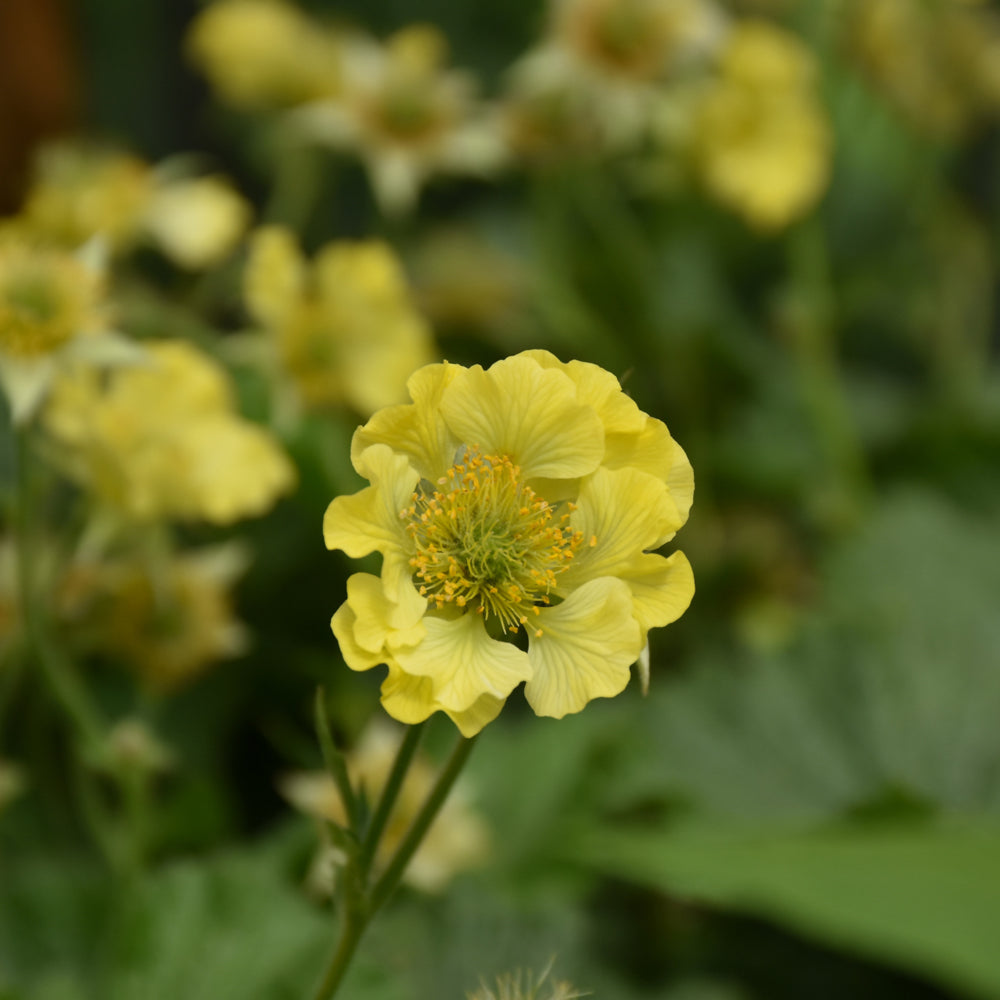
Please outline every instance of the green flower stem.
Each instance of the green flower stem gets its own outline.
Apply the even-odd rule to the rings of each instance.
[[[358,859],[359,869],[363,877],[367,877],[379,842],[420,740],[426,723],[420,723],[409,727],[396,755],[394,763],[373,815],[364,834]]]
[[[348,827],[355,832],[359,829],[360,818],[358,801],[351,786],[343,756],[335,746],[331,737],[329,720],[326,708],[324,691],[320,686],[316,693],[314,718],[316,731],[327,770],[337,787],[347,817]]]
[[[33,506],[30,484],[30,449],[29,430],[20,427],[15,433],[17,506],[16,523],[16,539],[19,595],[22,623],[28,654],[36,659],[43,677],[75,728],[85,748],[95,751],[103,741],[104,726],[85,688],[59,649],[48,637],[39,603],[34,571],[36,558],[34,525],[32,520]]]
[[[376,883],[371,893],[371,912],[377,911],[391,895],[401,878],[407,865],[436,817],[466,761],[478,737],[467,738],[460,737],[434,787],[411,825],[388,867]]]
[[[340,876],[346,882],[346,890],[342,898],[340,935],[334,955],[314,996],[314,1000],[332,1000],[346,974],[363,934],[374,916],[395,890],[408,864],[441,808],[464,765],[476,740],[460,739],[386,870],[369,891],[365,889],[366,871],[360,866],[364,849],[355,857],[349,859]],[[371,840],[369,864],[375,853],[391,809],[413,757],[422,728],[422,724],[410,728],[397,755],[392,774],[382,795],[368,831],[378,830]],[[370,843],[367,834],[364,843]]]

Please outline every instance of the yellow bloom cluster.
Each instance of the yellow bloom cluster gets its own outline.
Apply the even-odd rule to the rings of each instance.
[[[296,480],[293,466],[270,433],[238,415],[228,375],[210,358],[187,341],[163,341],[149,344],[147,362],[117,369],[103,378],[90,369],[78,369],[59,378],[44,416],[46,428],[62,455],[66,471],[104,501],[134,519],[203,519],[220,525],[265,512]]]
[[[793,35],[765,21],[745,20],[734,27],[721,56],[720,76],[709,86],[696,115],[693,156],[707,188],[719,200],[742,214],[750,223],[762,229],[781,228],[810,209],[826,189],[831,168],[831,128],[814,88],[814,67],[811,52]]]
[[[450,795],[407,867],[403,879],[414,887],[427,892],[442,891],[455,874],[480,862],[488,851],[489,840],[488,829],[480,815],[471,808],[460,784]],[[370,801],[376,801],[388,778],[400,743],[401,734],[383,722],[368,726],[354,750],[347,755],[346,763],[352,787],[362,789]],[[375,867],[382,870],[393,856],[435,783],[437,771],[425,757],[417,755],[411,763],[376,853]],[[344,825],[347,819],[337,787],[328,772],[293,772],[280,781],[281,792],[295,808],[319,820]],[[329,895],[332,889],[333,849],[328,845],[317,857],[308,881],[319,894]]]
[[[310,267],[291,232],[276,226],[259,230],[252,239],[245,277],[245,295],[249,311],[273,338],[280,367],[291,376],[305,405],[315,407],[345,403],[363,415],[405,399],[406,378],[416,369],[433,359],[431,332],[415,306],[399,262],[388,245],[378,241],[335,242],[320,249]]]
[[[390,669],[382,688],[383,706],[396,719],[412,724],[441,709],[469,736],[497,716],[511,690],[524,680],[527,700],[537,714],[558,717],[581,710],[591,699],[620,694],[644,648],[648,629],[673,622],[686,608],[695,590],[690,566],[681,552],[667,557],[654,553],[685,523],[693,495],[693,474],[688,460],[663,423],[640,411],[611,374],[590,363],[563,363],[546,351],[526,351],[485,369],[446,363],[424,367],[410,378],[411,403],[383,409],[354,434],[352,463],[372,484],[353,496],[338,497],[329,505],[324,522],[325,544],[358,558],[377,550],[383,557],[381,576],[357,573],[348,580],[347,599],[331,622],[347,666],[361,671],[383,663]]]

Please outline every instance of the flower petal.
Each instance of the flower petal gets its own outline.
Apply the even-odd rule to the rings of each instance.
[[[334,498],[325,512],[323,528],[326,546],[331,549],[341,549],[354,559],[378,550],[385,555],[404,551],[407,540],[399,514],[409,503],[419,478],[405,455],[397,455],[386,445],[376,444],[362,452],[355,464],[361,474],[370,479],[373,485],[351,495]]]
[[[426,365],[414,373],[406,384],[414,403],[387,407],[373,415],[369,421],[355,432],[351,448],[352,461],[357,469],[361,453],[376,443],[388,445],[395,451],[407,456],[421,477],[435,481],[454,461],[454,455],[460,443],[452,434],[441,417],[439,410],[442,395],[451,382],[466,369],[462,366],[446,363]]]
[[[647,473],[631,468],[612,470],[601,468],[583,482],[571,523],[573,529],[583,532],[584,542],[559,580],[559,591],[570,590],[583,582],[605,576],[618,576],[645,550],[657,547],[679,527],[679,515],[663,483]]]
[[[398,662],[407,673],[432,678],[435,699],[447,710],[460,712],[471,708],[478,698],[485,694],[504,700],[517,684],[532,675],[527,654],[509,643],[496,640],[488,635],[481,618],[469,612],[453,619],[428,617],[424,619],[425,637],[417,646],[398,651]]]
[[[520,466],[524,477],[572,478],[588,474],[598,466],[604,454],[604,428],[593,407],[578,402],[576,388],[571,379],[559,370],[542,368],[534,359],[518,355],[498,362],[487,371],[476,365],[457,377],[442,395],[441,410],[448,425],[464,444],[478,446],[486,453],[507,455]]]
[[[349,668],[356,671],[363,671],[371,668],[384,661],[385,657],[381,649],[373,651],[363,648],[355,639],[355,625],[358,617],[346,600],[334,614],[331,620],[331,628],[338,641],[343,659]]]
[[[618,575],[628,585],[633,597],[634,614],[644,631],[654,627],[662,627],[678,619],[689,606],[695,591],[693,572],[689,562],[683,552],[675,552],[669,557],[653,554],[642,554]]]
[[[390,664],[389,672],[381,687],[381,702],[387,713],[398,721],[412,725],[423,721],[440,708],[433,695],[433,685],[430,679],[411,675],[400,669],[397,664]]]
[[[22,425],[28,423],[43,400],[55,373],[56,364],[51,354],[27,359],[4,357],[0,359],[0,383],[8,400],[13,424]]]
[[[647,472],[666,483],[679,514],[678,529],[686,520],[693,500],[694,484],[693,471],[684,451],[670,435],[666,425],[652,417],[648,417],[640,433],[608,434],[604,465],[613,469],[631,467]]]
[[[609,372],[591,363],[574,360],[563,364],[553,353],[540,349],[523,352],[523,356],[530,357],[544,368],[554,368],[566,374],[576,385],[578,401],[593,407],[601,419],[607,433],[632,433],[641,432],[647,418],[631,398],[624,393],[617,378]]]
[[[348,603],[357,616],[354,628],[354,636],[360,646],[373,652],[387,647],[391,649],[418,643],[424,637],[424,628],[421,621],[427,602],[411,587],[413,599],[400,603],[390,597],[380,578],[368,573],[359,573],[351,575],[347,584]]]
[[[643,649],[643,635],[632,613],[632,599],[627,585],[620,580],[606,577],[588,582],[573,593],[560,605],[542,610],[537,621],[543,634],[530,638],[529,659],[534,674],[525,686],[526,698],[536,714],[558,718],[580,710],[593,698],[615,696],[625,689],[629,679],[631,666]]]

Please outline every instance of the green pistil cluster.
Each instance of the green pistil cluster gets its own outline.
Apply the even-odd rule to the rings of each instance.
[[[539,614],[540,606],[548,604],[559,574],[567,568],[582,540],[582,534],[569,526],[569,510],[558,515],[557,508],[540,497],[520,479],[520,469],[506,455],[484,455],[472,449],[437,482],[437,489],[414,492],[411,505],[401,512],[416,550],[410,562],[419,592],[440,610],[451,604],[459,608],[470,607],[486,619],[496,618],[505,632],[515,632]]]

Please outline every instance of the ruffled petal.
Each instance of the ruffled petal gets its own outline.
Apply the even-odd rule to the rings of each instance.
[[[380,689],[382,705],[388,714],[400,722],[411,725],[424,721],[441,707],[433,696],[433,685],[429,678],[413,676],[400,669],[397,664],[389,663],[389,672]]]
[[[498,362],[487,371],[478,366],[468,369],[445,390],[441,403],[441,412],[454,433],[464,444],[481,448],[485,453],[508,455],[521,469],[526,480],[536,477],[572,478],[588,474],[598,467],[604,452],[604,428],[594,408],[578,402],[576,388],[571,379],[559,370],[542,368],[535,360],[518,355]]]
[[[517,684],[532,675],[527,654],[509,643],[496,640],[487,635],[482,619],[476,615],[467,613],[453,619],[427,617],[424,621],[426,636],[416,647],[398,651],[398,663],[408,673],[433,679],[434,695],[442,707],[450,711],[466,711],[484,694],[504,700]]]
[[[374,651],[363,648],[355,639],[355,625],[358,617],[346,601],[338,609],[331,619],[331,628],[339,644],[342,657],[349,668],[356,671],[367,670],[384,661],[385,656],[381,648]]]
[[[651,417],[646,417],[644,426],[639,433],[609,433],[604,464],[613,469],[632,467],[647,472],[666,484],[679,515],[678,529],[686,520],[693,500],[694,486],[693,471],[684,451],[671,436],[665,424]]]
[[[398,455],[385,445],[377,444],[363,451],[356,463],[359,472],[374,484],[352,495],[334,498],[326,510],[323,527],[326,546],[331,549],[341,549],[354,559],[376,551],[387,554],[406,550],[408,541],[399,513],[408,505],[420,477],[404,455]]]
[[[544,368],[554,368],[566,374],[576,384],[578,401],[593,407],[603,423],[606,433],[622,433],[629,434],[641,432],[647,418],[632,399],[624,393],[617,378],[609,372],[594,364],[575,360],[563,364],[553,353],[540,349],[522,352],[522,356],[530,357]]]
[[[424,628],[421,621],[427,602],[414,591],[414,600],[401,604],[393,600],[387,593],[380,578],[366,573],[359,573],[351,576],[347,582],[348,603],[357,616],[354,632],[356,640],[363,648],[374,651],[387,647],[394,648],[418,643],[424,637]]]
[[[387,713],[398,721],[408,724],[415,724],[423,721],[436,711],[445,711],[466,739],[472,737],[498,716],[504,705],[504,700],[487,694],[482,695],[469,707],[461,712],[445,709],[433,696],[433,683],[429,678],[410,675],[394,664],[390,664],[389,672],[381,688],[381,701]]]
[[[525,688],[526,698],[537,715],[559,718],[581,710],[592,698],[616,696],[627,686],[631,667],[642,651],[643,639],[639,625],[632,614],[632,598],[626,583],[612,578],[601,578],[585,584],[559,605],[542,611],[538,619],[542,635],[530,638],[529,658],[533,673]]]
[[[360,457],[368,448],[377,443],[388,445],[395,451],[408,457],[412,465],[424,479],[436,480],[454,461],[455,453],[460,443],[449,430],[439,412],[441,398],[445,390],[458,375],[466,370],[463,366],[445,363],[424,366],[414,373],[406,383],[413,403],[387,407],[374,414],[370,420],[356,431],[351,446],[352,461],[357,469]]]
[[[633,597],[634,614],[644,631],[669,624],[678,619],[689,606],[695,591],[693,572],[689,562],[683,552],[675,552],[667,558],[654,553],[640,555],[618,575],[628,585]]]
[[[584,582],[604,576],[618,576],[645,550],[657,547],[679,527],[679,515],[662,483],[649,474],[630,468],[611,470],[601,468],[583,482],[571,523],[573,529],[583,532],[584,542],[558,581],[560,593],[570,590]]]

